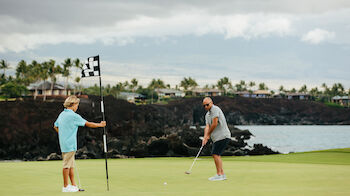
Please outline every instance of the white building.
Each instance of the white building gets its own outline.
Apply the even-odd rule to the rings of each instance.
[[[44,96],[42,95],[51,96],[66,96],[67,94],[70,95],[72,90],[73,89],[67,89],[67,91],[65,89],[63,85],[55,83],[53,87],[51,82],[46,81],[44,84],[44,82],[35,84],[31,84],[28,88],[31,93],[32,96]],[[53,88],[53,89],[50,88],[54,87]]]
[[[174,89],[156,89],[156,93],[157,92],[159,97],[162,98],[167,98],[180,97],[184,97],[185,95],[186,94],[182,91]]]
[[[350,106],[350,97],[348,96],[336,96],[332,98],[332,102],[339,104],[343,106]]]
[[[256,90],[256,92],[255,90],[251,96],[253,98],[267,98],[271,97],[271,93],[269,91],[265,90]]]
[[[127,92],[120,92],[118,96],[119,99],[123,99],[126,100],[131,103],[135,103],[139,100],[144,100],[145,98],[145,96],[141,94],[137,93]]]
[[[220,96],[222,95],[222,91],[217,89],[208,89],[202,88],[199,88],[195,89],[192,91],[195,96]]]

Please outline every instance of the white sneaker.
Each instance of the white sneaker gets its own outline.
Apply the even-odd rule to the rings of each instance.
[[[79,190],[80,189],[76,186],[68,185],[67,187],[63,187],[62,190],[62,192],[78,192]]]
[[[227,178],[225,174],[222,175],[224,180],[227,180]]]
[[[71,192],[78,192],[79,190],[80,189],[76,186],[70,185],[67,186],[70,186]]]
[[[218,181],[225,180],[224,175],[218,175],[216,174],[215,176],[208,178],[208,180],[213,181]]]
[[[66,187],[62,187],[62,192],[70,192],[70,187],[68,186]]]

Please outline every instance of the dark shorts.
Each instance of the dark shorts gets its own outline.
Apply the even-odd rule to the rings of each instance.
[[[214,144],[213,142],[212,150],[211,154],[221,155],[224,151],[226,147],[230,140],[229,138],[225,138],[225,139],[217,141]]]

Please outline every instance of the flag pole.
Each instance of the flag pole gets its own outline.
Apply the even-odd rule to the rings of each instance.
[[[109,191],[108,173],[107,154],[107,146],[106,133],[107,135],[106,130],[106,129],[107,128],[103,127],[104,131],[103,136],[104,147],[105,159],[106,175],[107,185],[107,191]],[[101,73],[99,76],[100,91],[101,99],[101,109],[103,120],[104,122],[105,120],[104,108],[103,95],[102,90]]]

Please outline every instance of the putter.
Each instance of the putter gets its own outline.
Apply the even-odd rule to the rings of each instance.
[[[79,191],[85,191],[85,190],[81,188],[80,180],[78,170],[76,166],[75,160],[74,162],[75,172],[77,173],[78,181],[79,184],[78,185]]]
[[[197,155],[194,160],[189,170],[184,173],[186,174],[191,174],[191,171],[193,167],[195,162],[200,154],[204,146],[201,146],[201,147],[198,153],[197,154]]]

